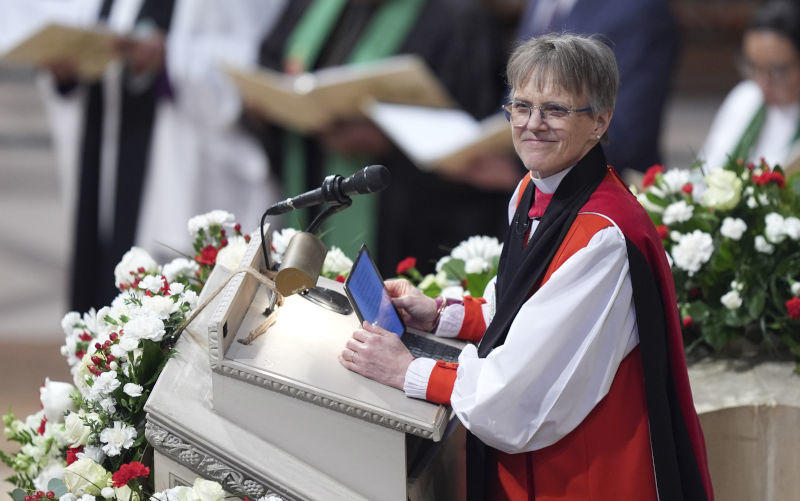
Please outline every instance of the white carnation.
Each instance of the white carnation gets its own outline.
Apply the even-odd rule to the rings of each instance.
[[[441,295],[446,298],[461,300],[464,295],[464,289],[459,285],[452,285],[454,286],[449,286],[443,289]]]
[[[727,308],[733,310],[737,309],[741,306],[742,302],[741,296],[737,290],[731,290],[720,298],[721,303]]]
[[[101,442],[105,444],[101,447],[105,454],[112,457],[120,454],[122,450],[130,448],[133,444],[137,435],[136,429],[120,421],[115,421],[113,427],[104,429],[99,436]]]
[[[473,258],[480,258],[485,261],[489,261],[501,254],[502,250],[502,244],[495,237],[481,236],[472,236],[455,247],[450,254],[452,258],[461,259],[466,263]]]
[[[169,285],[169,293],[172,295],[178,295],[182,293],[185,289],[185,285],[179,282],[174,282]]]
[[[181,257],[173,260],[162,267],[161,273],[167,278],[168,282],[172,282],[180,278],[189,278],[194,276],[197,270],[199,270],[199,265],[194,261]]]
[[[124,327],[124,336],[129,336],[136,339],[146,339],[157,342],[161,341],[165,333],[164,323],[158,315],[148,310],[142,309],[139,314],[130,320]]]
[[[285,228],[281,230],[273,232],[271,241],[272,255],[272,260],[274,263],[278,263],[282,262],[283,256],[285,253],[289,243],[294,235],[300,232],[293,228]]]
[[[154,259],[144,249],[137,247],[132,247],[129,251],[124,254],[121,260],[116,266],[114,272],[116,287],[126,284],[133,283],[131,271],[135,274],[139,273],[140,268],[145,270],[145,273],[157,273],[158,266]]]
[[[675,223],[688,221],[693,216],[694,207],[683,200],[675,202],[667,206],[662,217],[664,224],[669,226]]]
[[[676,266],[688,272],[690,276],[697,272],[701,267],[705,263],[709,260],[714,250],[712,236],[699,230],[694,230],[693,232],[683,235],[677,243],[672,247],[672,256]]]
[[[759,206],[756,200],[753,196],[749,196],[746,201],[746,204],[748,208],[753,209]]]
[[[163,286],[163,281],[160,276],[148,275],[143,278],[139,283],[138,288],[144,290],[148,290],[152,293],[158,293]]]
[[[189,233],[193,236],[197,236],[200,230],[207,231],[211,226],[232,227],[235,219],[234,215],[224,210],[214,210],[205,214],[195,216],[190,219],[188,223],[188,227]]]
[[[196,308],[198,301],[198,296],[193,290],[188,290],[183,292],[183,301],[189,304],[190,310],[194,310]]]
[[[248,245],[242,236],[235,236],[228,239],[228,244],[219,250],[216,260],[216,264],[224,267],[230,270],[234,270],[238,267],[244,256],[247,250]]]
[[[465,272],[469,274],[474,273],[481,273],[489,269],[490,264],[485,260],[479,257],[474,257],[465,262]]]
[[[158,295],[156,296],[148,297],[146,296],[142,298],[142,307],[153,313],[163,320],[167,320],[174,309],[175,304],[171,297]]]
[[[755,237],[754,246],[757,251],[763,253],[768,254],[772,254],[774,250],[774,246],[767,242],[764,236],[760,235]]]
[[[732,240],[736,241],[740,240],[747,228],[746,222],[739,218],[726,217],[723,221],[720,230],[721,235]]]
[[[796,296],[800,296],[800,282],[799,282],[794,281],[791,285],[791,291],[792,295]]]
[[[667,191],[667,193],[676,193],[681,192],[683,186],[689,182],[690,176],[689,171],[681,169],[670,169],[662,174],[662,179],[663,185]]]
[[[107,371],[100,374],[95,380],[92,389],[102,396],[106,396],[116,390],[121,384],[117,377],[117,373],[114,371]]]
[[[62,423],[65,413],[76,410],[72,396],[77,393],[77,389],[71,384],[63,382],[53,381],[46,377],[45,383],[40,389],[40,398],[45,414],[49,423]]]
[[[784,219],[784,233],[790,238],[795,241],[800,240],[800,218],[793,216],[791,216]]]
[[[786,237],[784,230],[784,219],[780,214],[772,212],[766,215],[765,220],[766,225],[765,234],[767,240],[772,243],[781,243]]]
[[[347,257],[340,248],[333,246],[326,255],[322,268],[322,274],[338,275],[342,275],[350,272],[353,264],[352,260]]]
[[[143,386],[133,383],[126,383],[123,388],[123,392],[129,396],[134,397],[138,397],[142,395],[143,390]]]
[[[65,336],[72,336],[75,325],[81,322],[81,316],[78,312],[71,311],[64,316],[61,321],[61,327],[64,332]]]

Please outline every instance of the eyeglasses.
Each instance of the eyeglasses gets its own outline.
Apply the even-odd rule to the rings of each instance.
[[[530,104],[522,101],[513,100],[501,107],[504,112],[506,119],[515,127],[524,127],[528,124],[533,109],[538,110],[541,120],[551,122],[566,118],[573,113],[587,112],[592,110],[591,106],[577,109],[570,108],[564,105],[556,103],[546,103],[539,105]]]
[[[737,62],[738,69],[743,77],[749,79],[754,79],[759,76],[763,75],[772,82],[784,82],[790,75],[790,73],[798,67],[798,61],[793,61],[780,64],[760,65],[746,58],[742,58]]]

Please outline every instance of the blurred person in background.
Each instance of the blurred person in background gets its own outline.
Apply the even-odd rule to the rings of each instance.
[[[616,56],[620,74],[620,87],[614,121],[609,131],[609,142],[604,148],[609,162],[627,178],[626,169],[643,172],[652,165],[661,162],[659,143],[664,106],[668,95],[676,59],[678,40],[675,20],[667,0],[608,0],[601,2],[586,0],[530,0],[521,20],[518,33],[521,41],[546,33],[566,31],[583,34],[601,34],[608,38]]]
[[[325,176],[336,173],[346,176],[367,164],[378,163],[386,165],[392,173],[392,184],[378,195],[354,197],[353,206],[331,218],[326,240],[353,256],[363,241],[373,250],[379,266],[385,273],[393,273],[399,261],[408,256],[417,257],[420,271],[429,270],[442,252],[438,245],[450,248],[473,234],[499,235],[504,227],[505,196],[501,192],[447,180],[434,173],[422,172],[394,147],[378,129],[365,119],[338,122],[311,136],[301,137],[271,126],[264,133],[265,146],[273,166],[280,166],[286,194],[290,196],[319,186]],[[398,54],[416,54],[422,57],[461,108],[480,119],[496,111],[503,91],[502,72],[503,50],[493,20],[476,0],[295,0],[288,3],[275,29],[262,43],[261,64],[266,67],[292,74],[340,65],[380,60]]]
[[[699,157],[705,162],[704,168],[708,171],[722,167],[731,159],[742,159],[747,162],[758,162],[762,158],[770,165],[779,164],[790,171],[800,168],[800,77],[800,7],[797,2],[786,0],[769,1],[757,10],[750,21],[743,36],[740,69],[745,79],[732,89],[718,111]]]

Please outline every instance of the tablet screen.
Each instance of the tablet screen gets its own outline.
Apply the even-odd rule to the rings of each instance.
[[[356,259],[345,285],[354,307],[359,314],[360,318],[381,327],[402,337],[404,330],[404,325],[392,303],[381,278],[365,247],[362,247]]]

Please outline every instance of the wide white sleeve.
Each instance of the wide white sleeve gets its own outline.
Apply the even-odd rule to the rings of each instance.
[[[510,327],[505,343],[495,349],[485,358],[478,358],[476,348],[469,345],[462,351],[451,403],[456,414],[465,427],[490,446],[509,453],[516,453],[540,449],[553,444],[576,428],[608,391],[620,362],[638,343],[625,239],[615,226],[598,231],[585,247],[570,257],[522,307]]]

